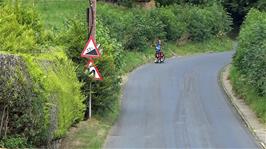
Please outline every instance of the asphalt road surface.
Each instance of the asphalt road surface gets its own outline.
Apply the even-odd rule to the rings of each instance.
[[[120,117],[115,125],[112,129],[106,141],[104,148],[258,148],[256,141],[244,124],[229,102],[226,96],[219,85],[218,80],[219,71],[227,64],[231,62],[232,52],[205,54],[194,56],[178,58],[168,60],[163,64],[147,64],[136,70],[129,76],[129,80],[125,86],[122,102],[122,109]]]

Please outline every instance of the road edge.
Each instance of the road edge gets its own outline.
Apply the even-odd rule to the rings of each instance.
[[[229,64],[224,67],[223,67],[219,73],[219,83],[225,93],[225,94],[228,98],[228,100],[235,109],[240,116],[242,120],[248,128],[251,133],[255,138],[256,142],[257,141],[261,148],[266,149],[266,126],[259,122],[258,117],[257,119],[256,115],[251,109],[245,102],[244,100],[237,97],[233,90],[233,88],[230,82],[229,77],[229,71],[231,67],[231,64]]]

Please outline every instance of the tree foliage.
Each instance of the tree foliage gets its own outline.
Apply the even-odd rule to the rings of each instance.
[[[110,28],[111,36],[117,39],[121,42],[125,50],[135,50],[142,51],[151,46],[158,37],[164,40],[169,40],[176,41],[184,36],[188,36],[189,40],[196,41],[201,41],[209,39],[215,36],[221,36],[230,31],[231,19],[227,14],[221,5],[217,4],[202,7],[193,5],[175,5],[158,8],[150,10],[136,9],[131,9],[131,11],[126,11],[119,7],[106,4],[98,5],[97,15],[102,19],[104,25]]]
[[[266,1],[264,0],[223,0],[222,2],[224,6],[227,10],[232,16],[234,20],[235,23],[239,25],[243,22],[245,16],[251,8],[257,8],[261,10],[266,10]]]

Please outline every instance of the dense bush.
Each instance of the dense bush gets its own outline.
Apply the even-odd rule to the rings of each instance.
[[[85,103],[89,100],[90,84],[92,82],[92,92],[93,90],[92,99],[93,113],[103,116],[111,112],[113,107],[118,101],[118,96],[120,89],[120,72],[119,68],[122,64],[120,57],[122,48],[120,44],[115,40],[109,37],[109,32],[107,28],[103,27],[101,20],[97,20],[97,32],[96,41],[102,45],[103,53],[102,57],[98,59],[95,59],[96,65],[98,68],[104,79],[103,81],[99,82],[94,81],[83,73],[83,69],[87,62],[83,57],[83,59],[79,58],[82,51],[87,41],[87,35],[86,24],[82,21],[77,18],[68,20],[66,29],[60,40],[64,45],[69,57],[76,63],[77,67],[77,75],[80,81],[85,82],[82,88],[83,92],[87,99]]]
[[[60,49],[59,47],[52,47],[50,42],[54,40],[52,35],[47,33],[41,26],[39,19],[32,9],[23,9],[18,5],[2,5],[0,8],[0,34],[0,52],[2,56],[0,59],[0,111],[1,120],[0,127],[0,147],[10,147],[8,148],[22,147],[20,148],[35,146],[46,145],[55,139],[64,135],[71,125],[83,119],[85,107],[83,103],[84,97],[80,92],[81,84],[77,79],[74,65]]]
[[[2,138],[4,139],[0,140],[0,147],[13,148],[26,148],[28,146],[27,141],[25,138],[18,136],[14,136],[12,137]]]
[[[29,131],[35,135],[31,138],[30,133],[22,136],[27,138],[27,144],[36,146],[49,144],[54,139],[64,136],[69,128],[74,124],[83,119],[85,108],[83,102],[85,98],[81,93],[80,90],[82,84],[78,82],[75,71],[75,68],[72,62],[68,59],[64,53],[54,49],[56,52],[50,52],[45,54],[32,56],[30,55],[21,55],[21,56],[25,62],[26,67],[24,70],[29,73],[29,78],[23,80],[31,80],[32,88],[28,87],[25,91],[32,91],[32,94],[20,94],[15,96],[16,99],[14,105],[21,104],[15,108],[14,106],[13,110],[24,111],[32,109],[37,110],[37,112],[28,114],[28,121],[25,121],[23,117],[17,117],[20,124],[16,122],[16,126],[23,126],[23,129],[16,129],[10,134],[11,136],[16,135],[21,131],[24,133]],[[31,104],[24,110],[20,109],[22,104],[17,99],[25,97],[24,105]],[[34,104],[30,103],[30,98],[31,96],[35,97]],[[32,127],[36,122],[38,127]],[[17,116],[11,113],[10,117]],[[11,84],[16,85],[17,80]],[[8,99],[4,94],[2,97]],[[10,126],[13,123],[9,123]]]
[[[59,51],[56,53],[47,53],[54,56],[44,55],[40,56],[36,58],[36,56],[33,58],[29,57],[25,57],[25,60],[27,63],[29,71],[35,82],[37,82],[40,87],[39,89],[39,93],[45,100],[46,115],[45,116],[49,132],[48,137],[48,141],[64,136],[69,128],[74,124],[82,120],[84,116],[85,106],[83,102],[85,98],[81,93],[80,89],[82,84],[78,82],[73,63],[67,57],[64,53]]]
[[[246,19],[241,29],[239,40],[239,47],[234,58],[234,64],[237,70],[244,77],[244,81],[248,82],[251,86],[253,86],[257,93],[261,96],[266,96],[266,13],[257,11],[259,10],[252,9],[248,14]]]
[[[115,38],[122,43],[123,47],[128,50],[143,50],[151,44],[153,43],[156,38],[165,38],[164,25],[160,19],[156,16],[152,15],[148,11],[140,9],[131,9],[131,11],[127,11],[120,7],[101,3],[98,6],[98,11],[97,13],[99,17],[103,22],[103,24],[109,28],[111,35],[111,37]]]
[[[124,48],[128,50],[142,50],[146,47],[150,45],[154,42],[156,38],[171,40],[177,40],[185,35],[190,37],[189,38],[194,41],[201,41],[209,39],[215,36],[221,36],[230,31],[231,19],[227,14],[221,5],[215,3],[211,5],[202,7],[201,6],[183,5],[176,5],[158,8],[150,10],[136,9],[131,9],[131,11],[126,11],[119,7],[101,3],[98,6],[98,12],[99,18],[102,18],[104,25],[108,27],[112,33],[111,36],[118,39],[122,43]]]
[[[0,36],[1,34],[0,41],[0,49],[3,51],[16,52],[25,53],[40,52],[42,48],[47,46],[48,43],[51,43],[52,38],[49,32],[43,29],[42,24],[41,26],[40,20],[35,10],[30,8],[25,11],[26,10],[23,10],[17,2],[16,6],[12,6],[8,5],[0,6],[1,7],[0,12]]]
[[[119,40],[120,41],[123,39],[124,33],[126,26],[130,25],[130,23],[134,15],[131,11],[129,11],[125,8],[114,5],[99,3],[97,6],[97,17],[101,19],[103,23],[110,31],[110,36]],[[122,14],[124,15],[121,15]]]
[[[40,143],[44,140],[45,134],[44,115],[44,105],[43,99],[36,95],[37,93],[34,87],[35,87],[27,68],[22,58],[16,56],[8,55],[2,55],[0,58],[0,85],[0,112],[1,117],[0,122],[1,122],[0,129],[0,139],[4,139],[2,147],[12,147],[12,144],[8,143],[11,140],[27,140],[23,142],[24,146],[27,142],[37,143],[36,142]]]
[[[153,18],[157,18],[157,20],[162,21],[163,25],[163,29],[156,31],[157,32],[163,32],[163,30],[166,34],[166,38],[169,40],[175,40],[181,37],[184,32],[185,32],[186,26],[185,22],[180,21],[178,18],[178,17],[173,11],[174,7],[173,9],[167,9],[162,7],[162,8],[155,9],[150,12],[153,17]]]
[[[191,36],[192,40],[198,41],[202,41],[208,39],[209,39],[214,36],[218,36],[222,34],[224,34],[230,31],[231,20],[230,18],[223,9],[222,6],[218,5],[214,4],[216,5],[209,6],[202,8],[197,8],[195,7],[189,8],[188,14],[189,16],[188,31]]]
[[[125,49],[132,50],[137,50],[141,51],[145,49],[151,44],[155,41],[156,38],[160,38],[164,39],[165,38],[164,25],[157,17],[151,15],[143,10],[133,10],[134,12],[134,16],[130,21],[129,25],[125,27],[124,34],[124,38],[122,41],[123,44]]]
[[[122,43],[124,49],[131,50],[143,50],[147,47],[151,45],[157,37],[165,38],[164,25],[161,20],[157,17],[151,14],[149,11],[140,9],[130,9],[130,11],[123,10],[124,8],[107,4],[100,3],[97,8],[97,13],[99,17],[104,22],[102,23],[110,29],[111,37],[115,38]]]

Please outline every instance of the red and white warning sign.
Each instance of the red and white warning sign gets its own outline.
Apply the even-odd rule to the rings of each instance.
[[[87,43],[86,44],[86,45],[83,50],[81,54],[81,57],[86,58],[96,58],[101,56],[99,51],[96,45],[96,44],[94,39],[91,35]]]
[[[97,68],[92,60],[89,60],[87,64],[84,69],[84,73],[91,77],[92,77],[96,80],[103,80],[102,76],[101,75],[98,70],[98,68]]]

